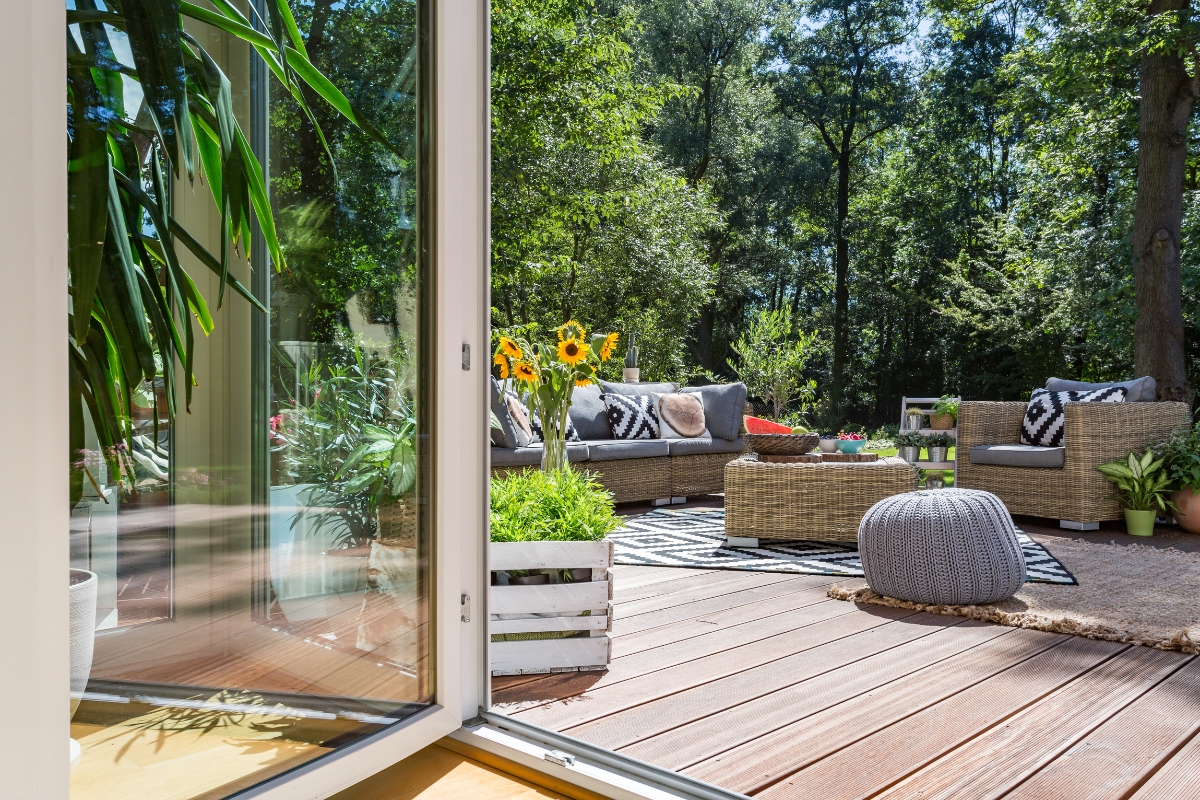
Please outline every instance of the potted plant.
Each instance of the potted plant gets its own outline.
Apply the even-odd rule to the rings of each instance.
[[[918,431],[922,428],[922,424],[925,411],[917,407],[913,406],[906,409],[904,414],[905,418],[905,429],[911,431]]]
[[[618,340],[618,333],[592,335],[590,341],[581,324],[572,320],[556,329],[558,342],[551,346],[533,344],[526,340],[502,336],[492,359],[506,379],[509,375],[525,386],[524,403],[540,421],[543,441],[542,468],[545,472],[567,469],[566,432],[573,391],[578,386],[587,386],[595,380],[600,364],[610,358]]]
[[[959,400],[944,394],[934,403],[931,415],[930,427],[935,430],[949,430],[955,428],[959,404]]]
[[[1155,455],[1163,460],[1163,466],[1175,490],[1171,498],[1174,508],[1173,517],[1183,529],[1191,533],[1200,533],[1200,423],[1183,426],[1166,439],[1152,446]]]
[[[569,469],[550,472],[531,470],[492,479],[490,491],[490,554],[492,580],[490,600],[491,671],[495,674],[531,673],[604,667],[610,660],[611,586],[612,544],[604,538],[620,524],[614,512],[612,497],[590,474]]]
[[[945,433],[935,433],[924,438],[924,444],[927,450],[929,462],[946,462],[948,459],[948,449],[955,444],[955,438]]]
[[[1139,536],[1153,536],[1156,513],[1176,510],[1169,496],[1172,491],[1171,479],[1163,467],[1163,458],[1156,459],[1152,449],[1148,449],[1140,458],[1131,452],[1125,460],[1110,462],[1096,467],[1108,480],[1116,485],[1120,502],[1125,508],[1124,513],[1129,534]]]
[[[921,448],[925,445],[925,437],[917,431],[910,431],[899,434],[896,438],[895,442],[898,448],[900,457],[905,461],[909,463],[915,463],[919,461]]]
[[[630,332],[629,337],[629,342],[624,362],[623,377],[623,381],[627,383],[639,383],[640,373],[638,366],[638,349],[635,344],[636,340],[636,332]]]

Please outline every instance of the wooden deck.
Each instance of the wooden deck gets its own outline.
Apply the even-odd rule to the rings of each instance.
[[[494,678],[495,710],[748,795],[766,798],[1072,798],[1200,798],[1200,660],[1186,655],[882,607],[859,607],[825,597],[830,578],[727,571],[616,567],[613,662],[606,672]]]

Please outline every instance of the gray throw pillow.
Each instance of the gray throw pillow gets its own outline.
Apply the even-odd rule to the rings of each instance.
[[[492,440],[494,444],[510,449],[517,449],[518,443],[517,432],[505,402],[503,390],[496,378],[491,377],[491,410],[501,425],[500,429],[492,428]]]
[[[703,403],[705,423],[713,438],[730,440],[738,439],[740,431],[747,393],[745,384],[741,382],[736,383],[682,388],[682,392],[700,394]]]
[[[1070,380],[1053,377],[1047,381],[1045,389],[1052,392],[1077,391],[1091,391],[1114,387],[1120,387],[1126,389],[1126,402],[1154,402],[1156,397],[1156,380],[1152,377],[1147,376],[1122,382],[1090,383]]]
[[[601,393],[608,394],[615,394],[625,396],[644,396],[654,393],[671,393],[678,390],[678,386],[674,383],[664,382],[640,383],[612,383],[600,380]]]
[[[596,440],[611,439],[612,435],[607,421],[605,404],[600,400],[601,388],[595,384],[584,387],[575,387],[572,396],[572,404],[568,412],[568,416],[582,440]]]

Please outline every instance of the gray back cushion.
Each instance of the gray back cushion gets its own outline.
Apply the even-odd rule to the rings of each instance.
[[[596,440],[613,439],[606,415],[606,409],[600,398],[602,388],[594,384],[584,387],[575,387],[572,396],[572,404],[568,411],[569,418],[582,440]]]
[[[644,396],[656,393],[672,393],[678,390],[677,384],[666,382],[620,383],[612,383],[601,380],[599,384],[602,393],[615,394],[626,396]]]
[[[1114,387],[1124,387],[1127,392],[1126,402],[1154,402],[1156,394],[1156,382],[1153,377],[1148,376],[1140,378],[1121,382],[1095,383],[1089,383],[1069,380],[1052,377],[1047,382],[1045,388],[1050,391],[1058,392],[1063,391],[1086,391]]]
[[[516,449],[518,445],[515,427],[505,405],[501,400],[503,393],[502,387],[495,377],[491,377],[491,410],[499,421],[501,426],[499,430],[492,428],[492,443],[510,449]]]
[[[714,439],[734,440],[739,438],[747,391],[744,383],[737,383],[685,388],[680,391],[691,393],[700,393],[703,404],[706,425]]]

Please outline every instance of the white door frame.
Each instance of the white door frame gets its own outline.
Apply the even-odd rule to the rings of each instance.
[[[31,800],[62,800],[68,796],[68,526],[68,396],[65,333],[67,298],[65,43],[65,6],[54,0],[2,0],[8,36],[0,64],[11,79],[0,85],[0,101],[11,122],[0,130],[5,158],[0,160],[0,267],[6,283],[0,295],[0,364],[6,377],[0,412],[5,428],[0,477],[7,499],[0,537],[0,621],[7,643],[0,667],[6,724],[0,731],[0,767],[6,795]],[[243,793],[245,797],[323,798],[360,781],[460,727],[486,702],[484,588],[487,474],[488,278],[488,2],[481,0],[434,0],[435,228],[437,354],[435,370],[438,404],[434,417],[435,525],[435,706],[388,729]],[[479,611],[463,622],[459,602],[465,594]],[[463,369],[464,344],[471,348],[470,370]]]

